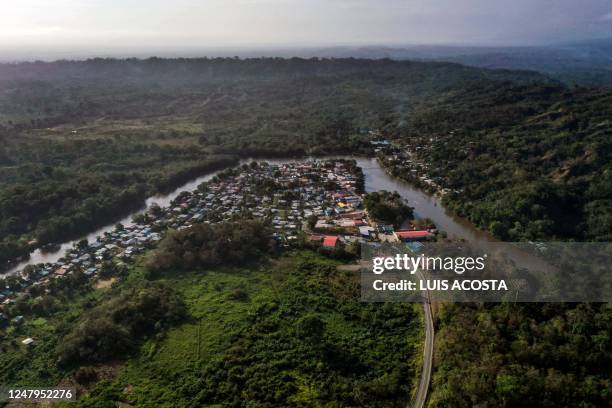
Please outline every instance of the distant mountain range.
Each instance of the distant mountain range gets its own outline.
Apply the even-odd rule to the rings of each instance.
[[[398,60],[422,60],[447,61],[485,68],[500,68],[538,71],[552,76],[565,82],[589,85],[612,85],[612,38],[543,46],[498,46],[411,45],[391,47],[385,46],[368,46],[356,47],[350,46],[318,48],[286,49],[271,51],[251,51],[238,53],[242,56],[278,56],[289,57],[293,56],[306,57],[350,57],[375,59],[388,58]]]
[[[601,39],[549,45],[529,46],[483,46],[461,45],[344,46],[314,47],[258,47],[254,48],[236,47],[191,48],[153,51],[136,50],[100,55],[82,50],[69,53],[51,50],[42,54],[35,53],[31,55],[24,51],[20,57],[9,58],[10,53],[0,52],[0,62],[21,61],[69,59],[83,60],[95,56],[117,58],[148,58],[153,55],[165,58],[234,57],[247,58],[270,57],[289,58],[293,57],[312,58],[355,58],[430,61],[445,61],[486,68],[538,71],[568,84],[612,86],[612,38]]]

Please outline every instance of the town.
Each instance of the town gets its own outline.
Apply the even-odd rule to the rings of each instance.
[[[409,143],[396,141],[392,142],[384,138],[380,131],[370,131],[369,135],[373,138],[370,142],[379,161],[391,175],[404,179],[430,193],[442,197],[450,193],[460,194],[462,190],[453,190],[449,188],[447,178],[442,176],[445,172],[442,168],[426,158],[427,153],[437,148],[437,143],[443,143],[443,138],[437,137],[419,138]],[[453,135],[456,131],[450,131],[449,135]]]
[[[168,230],[183,230],[197,223],[216,223],[246,219],[260,220],[270,224],[273,237],[281,247],[289,248],[299,242],[308,242],[330,250],[361,242],[390,242],[407,241],[413,250],[419,247],[418,241],[434,239],[435,229],[398,229],[393,225],[371,218],[364,206],[363,175],[353,160],[330,160],[273,164],[256,162],[222,172],[209,181],[202,184],[194,191],[183,191],[166,209],[154,204],[145,211],[135,216],[131,225],[117,225],[115,229],[100,236],[93,242],[79,241],[56,263],[29,265],[18,273],[0,280],[0,326],[23,324],[22,315],[10,316],[4,310],[21,296],[27,296],[28,288],[45,286],[54,280],[81,273],[93,279],[108,274],[105,269],[115,270],[125,268],[147,249],[154,248]],[[28,345],[33,339],[28,338],[22,341]]]

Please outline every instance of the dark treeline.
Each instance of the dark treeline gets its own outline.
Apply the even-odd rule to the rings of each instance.
[[[356,92],[359,88],[365,94],[403,99],[445,91],[467,83],[510,80],[522,83],[552,82],[544,76],[533,72],[472,68],[450,63],[354,59],[305,59],[257,58],[244,60],[231,58],[201,59],[168,59],[153,58],[145,60],[94,59],[85,61],[38,62],[0,65],[0,126],[22,129],[29,124],[41,128],[93,118],[114,116],[135,118],[157,114],[187,114],[195,108],[205,107],[200,103],[223,97],[225,104],[235,97],[244,102],[256,89],[263,90],[257,101],[261,108],[268,103],[275,104],[275,96],[287,99],[279,93],[285,87],[289,87],[293,101],[304,103],[306,108],[314,108],[309,104],[318,100],[311,98],[323,92],[328,96],[336,98],[349,91]],[[358,101],[354,100],[352,109],[358,108]],[[357,89],[349,89],[358,84]]]
[[[154,79],[180,82],[205,81],[227,79],[276,79],[284,77],[316,76],[358,74],[381,74],[389,75],[404,74],[408,71],[423,73],[427,71],[438,71],[442,74],[447,71],[462,70],[473,79],[507,79],[511,77],[521,81],[526,78],[542,80],[545,76],[533,72],[523,71],[472,69],[455,63],[400,61],[388,59],[324,58],[208,58],[159,58],[154,57],[146,59],[128,58],[129,59],[96,58],[83,61],[29,62],[0,64],[0,80],[36,80],[40,81],[69,80],[78,84],[80,80],[109,79],[116,82],[147,81]]]
[[[254,221],[244,221],[246,222],[223,223],[215,225],[203,224],[197,224],[185,230],[171,232],[161,241],[156,250],[152,252],[147,261],[147,268],[154,274],[167,270],[178,269],[189,270],[197,267],[206,268],[212,268],[222,266],[242,266],[258,260],[262,255],[274,253],[276,247],[275,242],[271,237],[271,233],[264,224]]]

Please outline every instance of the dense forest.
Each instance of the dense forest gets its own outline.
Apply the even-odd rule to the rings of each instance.
[[[430,176],[451,190],[444,203],[503,240],[610,240],[612,228],[611,89],[567,86],[534,72],[480,69],[447,63],[345,59],[227,59],[153,60],[94,60],[0,65],[0,265],[35,246],[74,237],[143,204],[145,196],[168,189],[194,176],[247,157],[340,153],[372,153],[370,129],[402,146],[419,147],[418,156],[428,163]],[[196,399],[200,404],[247,401],[255,405],[322,404],[340,400],[346,405],[392,405],[406,400],[415,369],[407,363],[414,353],[414,338],[407,344],[407,332],[420,333],[410,305],[362,305],[352,291],[350,276],[332,274],[333,262],[309,253],[242,271],[203,272],[204,268],[233,266],[208,262],[216,248],[215,232],[206,228],[175,234],[156,255],[162,268],[146,276],[178,288],[182,296],[169,293],[162,304],[179,311],[169,319],[155,314],[142,320],[144,334],[121,346],[131,365],[116,378],[103,382],[82,405],[91,406],[102,400],[142,402],[154,395],[159,404]],[[510,406],[525,405],[570,406],[581,400],[584,406],[603,406],[610,398],[610,311],[608,305],[454,305],[438,310],[435,371],[430,402],[435,406]],[[111,312],[122,309],[110,299],[125,292],[115,288],[105,296],[87,291],[74,302],[58,288],[56,302],[41,305],[35,298],[13,307],[46,311],[50,315],[29,328],[50,341],[34,355],[0,354],[7,369],[2,378],[27,384],[55,383],[68,374],[51,364],[62,356],[68,368],[79,355],[93,364],[106,357],[84,354],[90,343],[80,341],[90,319],[101,317],[119,341],[141,323],[122,320]],[[270,276],[291,279],[286,285],[267,291]],[[271,249],[262,240],[247,254],[257,256]],[[144,379],[129,396],[123,391],[139,378]],[[135,301],[124,306],[137,313],[143,306]],[[108,313],[94,306],[107,301]],[[187,306],[187,318],[181,311],[182,298]],[[64,348],[58,346],[58,336],[67,340]],[[164,353],[181,357],[172,361]],[[197,254],[207,254],[205,263]]]
[[[609,368],[612,363],[610,329],[612,324],[609,304],[526,304],[519,306],[515,304],[446,305],[437,315],[439,328],[436,334],[435,356],[436,368],[432,385],[431,405],[459,407],[485,406],[508,407],[524,406],[529,407],[599,407],[608,406],[612,397],[610,393],[612,385]]]
[[[402,124],[386,128],[398,144],[409,147],[416,158],[427,165],[427,175],[450,191],[442,201],[450,208],[500,239],[509,241],[548,240],[610,241],[612,230],[612,121],[612,92],[605,88],[570,88],[556,84],[535,84],[519,85],[510,82],[497,85],[482,83],[418,104]],[[457,304],[438,307],[435,366],[430,406],[576,406],[595,407],[608,405],[610,401],[609,355],[612,348],[610,309],[608,304],[548,304],[542,305],[508,304]],[[398,167],[390,169],[395,175],[411,179],[410,174]]]
[[[190,228],[182,231],[172,231],[162,241],[147,261],[147,266],[152,275],[169,270],[188,270],[197,267],[206,268],[222,266],[244,266],[251,262],[255,262],[265,255],[275,253],[276,243],[271,237],[271,233],[263,223],[254,221],[244,221],[246,222],[223,223],[219,225],[197,224]]]
[[[103,362],[123,357],[136,350],[140,342],[151,334],[160,333],[169,326],[178,323],[186,317],[186,307],[180,295],[167,286],[143,284],[139,287],[127,289],[118,296],[108,300],[87,313],[82,319],[63,339],[58,348],[58,365],[62,367],[77,366]]]
[[[396,129],[389,128],[399,143],[409,145],[419,159],[428,164],[428,175],[450,191],[444,198],[444,204],[502,240],[551,240],[609,241],[612,237],[612,144],[610,146],[612,94],[609,89],[569,88],[554,84],[519,85],[508,83],[499,86],[482,84],[423,103],[414,110],[412,116]],[[474,305],[455,304],[441,307],[436,317],[436,365],[430,402],[431,406],[575,406],[579,400],[582,407],[606,406],[610,401],[610,376],[606,369],[612,344],[609,305],[571,304],[524,305],[514,304],[496,304]],[[407,173],[394,169],[395,174],[409,178]]]
[[[481,84],[420,105],[409,119],[395,130],[398,139],[416,149],[417,156],[429,165],[428,175],[452,191],[445,198],[445,203],[452,209],[503,240],[568,239],[610,241],[612,237],[612,123],[612,92],[607,89],[568,88],[557,85],[514,85],[494,86]]]
[[[34,247],[75,237],[94,227],[107,223],[111,216],[138,208],[146,195],[175,186],[187,178],[224,165],[237,156],[244,157],[360,152],[369,153],[367,131],[394,123],[417,102],[480,82],[515,81],[519,83],[551,82],[537,73],[470,68],[448,63],[419,63],[407,61],[340,59],[181,59],[171,60],[153,58],[146,60],[124,60],[102,59],[74,62],[3,64],[0,70],[0,264],[25,254]]]

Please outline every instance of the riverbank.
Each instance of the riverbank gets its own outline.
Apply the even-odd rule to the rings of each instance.
[[[146,209],[150,205],[151,199],[160,198],[172,195],[173,191],[180,190],[199,178],[203,174],[221,170],[240,163],[237,156],[221,156],[205,161],[197,165],[184,168],[165,178],[156,180],[154,185],[144,186],[133,191],[123,200],[124,204],[117,210],[107,211],[104,216],[99,216],[89,220],[78,228],[67,233],[64,229],[61,236],[69,240],[59,245],[57,240],[50,236],[46,240],[30,239],[27,244],[14,244],[23,246],[21,257],[0,266],[0,276],[11,274],[29,264],[35,264],[41,262],[52,262],[56,253],[64,251],[69,248],[66,244],[76,242],[82,239],[89,239],[94,234],[100,234],[108,230],[109,225],[113,225],[119,222],[128,222],[131,216]],[[23,242],[24,238],[15,241]],[[87,229],[94,232],[87,233]]]
[[[343,214],[359,214],[360,198],[356,192],[360,177],[353,161],[336,161],[249,165],[230,169],[202,184],[195,191],[179,193],[166,208],[154,206],[131,226],[119,227],[89,243],[82,242],[70,251],[60,265],[42,265],[40,270],[30,272],[47,275],[31,284],[29,299],[19,299],[9,306],[10,327],[5,338],[24,338],[33,344],[26,350],[12,348],[10,355],[6,357],[7,366],[20,368],[16,374],[21,380],[32,374],[25,359],[28,353],[40,359],[53,359],[53,347],[49,347],[51,337],[54,345],[59,341],[57,332],[52,336],[44,335],[53,327],[72,327],[63,323],[64,315],[48,317],[52,310],[44,309],[46,319],[39,319],[39,304],[65,295],[68,300],[52,302],[57,309],[69,302],[74,309],[81,311],[73,301],[74,292],[91,290],[92,281],[104,275],[104,282],[110,276],[119,278],[111,288],[96,290],[110,292],[96,296],[112,299],[126,281],[130,286],[139,279],[158,279],[143,272],[141,253],[154,246],[161,237],[161,231],[189,229],[193,223],[222,223],[228,219],[267,218],[273,226],[273,238],[282,246],[288,249],[278,261],[282,274],[276,282],[268,271],[260,268],[245,274],[248,281],[240,280],[237,287],[216,288],[215,273],[202,274],[195,294],[193,280],[197,272],[187,276],[185,293],[208,310],[206,317],[214,316],[220,301],[202,293],[221,294],[223,300],[247,307],[251,301],[250,294],[261,294],[261,290],[252,291],[251,279],[263,275],[270,283],[283,285],[283,289],[270,291],[274,298],[261,304],[254,300],[255,311],[265,307],[272,301],[282,305],[282,311],[290,310],[296,299],[304,298],[290,318],[284,317],[282,325],[286,338],[297,338],[289,328],[300,327],[302,317],[310,319],[315,313],[325,327],[326,345],[338,343],[337,349],[350,350],[356,356],[377,355],[388,339],[396,352],[388,362],[377,358],[382,375],[391,369],[395,374],[384,382],[393,385],[394,391],[382,396],[377,392],[370,397],[404,401],[410,393],[405,377],[416,376],[411,358],[398,359],[394,357],[401,349],[404,356],[412,356],[419,336],[418,319],[413,318],[415,305],[399,304],[384,308],[380,305],[366,305],[361,302],[358,287],[351,283],[348,289],[345,281],[355,282],[359,275],[340,273],[336,276],[328,274],[335,269],[336,263],[310,251],[301,253],[296,264],[290,245],[309,213],[330,221],[343,220]],[[179,337],[191,342],[194,338],[183,336],[185,328],[195,328],[199,340],[203,327],[212,342],[224,341],[224,334],[236,328],[227,326],[221,335],[208,324],[189,322],[177,330],[170,343],[155,340],[155,347],[170,348],[174,363],[170,363],[163,357],[158,361],[167,368],[180,360],[180,370],[185,368],[183,356],[193,357],[184,341],[175,342]],[[347,370],[352,381],[369,383],[377,365],[368,362],[369,371],[359,374],[359,370]],[[229,324],[242,324],[261,335],[258,325],[243,317],[257,315],[250,307],[247,313],[240,314],[240,319]],[[169,280],[175,288],[184,268],[162,272],[161,281]],[[364,388],[357,396],[350,393],[337,394],[336,399],[359,400],[370,389]],[[215,364],[209,360],[211,347],[203,343],[204,353],[196,355],[205,364]],[[304,355],[304,346],[312,343],[298,338],[292,345]],[[55,367],[45,381],[69,374]],[[325,364],[335,361],[332,357],[318,353],[314,354]],[[360,365],[359,359],[340,360],[343,366]],[[377,342],[354,342],[366,334],[370,341],[374,332]],[[322,390],[335,385],[333,380],[315,385]],[[144,385],[141,393],[148,396],[154,390]],[[388,320],[395,326],[393,333],[385,333],[391,323],[381,323]],[[377,320],[363,315],[367,311],[375,312]],[[276,358],[267,358],[262,363],[262,369]],[[357,326],[357,316],[363,320],[363,329]],[[133,261],[137,262],[134,266],[118,267]],[[306,302],[316,302],[307,308],[302,307]],[[295,396],[301,400],[311,400],[306,396]],[[319,298],[326,307],[316,306]],[[319,289],[313,291],[314,278]],[[278,317],[271,317],[270,323],[278,321]],[[307,365],[296,369],[309,371]],[[137,377],[148,379],[146,375],[139,373]],[[157,355],[154,351],[145,353],[150,356]],[[125,377],[118,377],[117,382],[125,381]],[[232,379],[218,381],[232,383]],[[214,321],[225,321],[221,316]],[[286,279],[290,280],[286,285],[281,282]],[[339,305],[330,303],[330,297]],[[139,382],[131,378],[130,384]],[[352,346],[345,344],[349,338]]]
[[[135,214],[127,224],[120,223],[89,240],[76,241],[67,249],[54,255],[58,258],[52,262],[31,263],[18,270],[4,282],[5,289],[0,292],[0,311],[19,300],[20,294],[34,287],[45,286],[55,280],[73,276],[85,275],[90,278],[112,275],[118,269],[124,269],[123,263],[132,261],[137,255],[154,246],[167,232],[175,230],[180,231],[200,223],[214,224],[228,221],[249,219],[264,220],[273,230],[272,238],[282,247],[289,247],[300,239],[305,239],[302,227],[308,218],[317,217],[336,224],[340,232],[347,234],[335,237],[338,245],[346,245],[362,239],[356,232],[357,222],[365,223],[363,211],[353,211],[361,206],[362,199],[356,192],[362,189],[362,177],[354,161],[344,160],[310,161],[275,164],[253,162],[204,177],[201,183],[190,183],[187,187],[195,187],[193,191],[176,191],[161,200],[164,206],[152,202],[146,211]],[[308,240],[315,242],[322,235],[311,235]],[[350,212],[352,217],[343,215]]]
[[[376,158],[359,156],[359,157],[341,155],[339,156],[326,156],[319,159],[354,159],[363,172],[365,189],[368,192],[383,190],[392,191],[398,191],[402,197],[408,201],[409,205],[415,209],[415,217],[420,218],[429,218],[435,223],[439,230],[446,232],[449,238],[462,239],[474,242],[488,242],[494,240],[490,235],[477,229],[467,220],[457,216],[443,206],[440,199],[406,182],[395,178],[386,172]],[[143,207],[135,212],[127,212],[122,218],[118,217],[110,223],[85,235],[63,243],[56,252],[44,252],[39,249],[32,252],[28,260],[15,265],[4,272],[4,275],[10,275],[30,264],[56,262],[66,250],[70,249],[81,239],[93,240],[99,235],[112,231],[118,222],[126,226],[131,226],[133,216],[142,213],[154,203],[167,207],[181,192],[195,190],[199,184],[210,179],[221,170],[201,176],[184,184],[167,194],[157,194],[146,199]],[[267,159],[257,158],[273,164],[280,164],[290,162],[302,162],[312,159],[312,156],[303,158],[271,158]],[[251,162],[253,159],[247,158],[234,163],[240,165]]]

